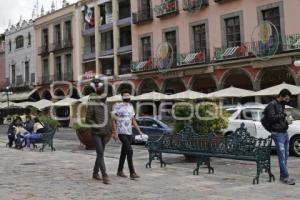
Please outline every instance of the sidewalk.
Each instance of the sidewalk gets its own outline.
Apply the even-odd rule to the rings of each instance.
[[[239,199],[248,200],[252,199],[265,200],[269,199],[276,200],[299,199],[300,193],[300,158],[291,157],[289,164],[290,172],[298,181],[297,186],[287,186],[282,184],[278,181],[271,183],[267,182],[268,178],[266,174],[262,175],[260,181],[260,185],[252,185],[252,179],[256,172],[255,163],[218,159],[213,159],[212,164],[215,168],[215,174],[207,174],[207,168],[201,168],[199,176],[193,176],[192,173],[195,164],[191,163],[185,163],[182,156],[165,155],[165,159],[168,164],[166,168],[161,168],[157,161],[153,162],[152,169],[145,169],[145,164],[148,157],[147,152],[143,146],[134,146],[134,160],[137,172],[143,177],[138,181],[134,181],[119,178],[115,175],[117,168],[119,152],[120,150],[119,143],[110,143],[106,151],[106,160],[107,168],[112,180],[112,185],[104,185],[91,179],[92,169],[95,158],[95,152],[82,150],[78,146],[78,140],[65,140],[55,139],[54,143],[57,151],[51,153],[47,147],[44,153],[36,152],[27,152],[5,148],[5,135],[0,135],[0,195],[1,199],[28,199],[32,200],[51,199],[57,199],[66,200],[73,199],[86,200],[90,199],[105,200],[115,200],[119,199],[130,200],[152,200],[156,199],[171,200],[186,200],[213,199],[220,200]],[[271,156],[273,165],[272,169],[277,179],[279,174],[277,160],[275,156]],[[128,169],[124,170],[128,175]]]

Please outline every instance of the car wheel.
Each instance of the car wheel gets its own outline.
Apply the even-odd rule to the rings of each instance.
[[[300,157],[300,136],[297,136],[293,138],[290,145],[291,145],[291,150],[294,155]]]

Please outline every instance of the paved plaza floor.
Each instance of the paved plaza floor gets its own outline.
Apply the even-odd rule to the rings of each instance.
[[[56,135],[54,142],[57,152],[51,152],[47,147],[44,152],[29,152],[5,148],[6,138],[3,128],[0,128],[1,132],[0,137],[0,200],[26,199],[33,200],[52,199],[67,200],[71,199],[86,200],[152,200],[199,200],[203,199],[228,200],[233,199],[248,200],[299,200],[300,194],[300,158],[290,157],[289,164],[290,174],[297,179],[299,183],[294,186],[283,185],[278,181],[279,170],[276,156],[272,155],[272,169],[277,179],[275,182],[269,183],[267,174],[262,174],[259,185],[253,185],[252,180],[256,172],[256,167],[254,163],[221,159],[212,159],[212,164],[215,168],[215,174],[208,174],[206,168],[201,168],[198,177],[192,174],[195,163],[186,163],[183,156],[177,155],[165,155],[164,158],[167,163],[167,168],[160,168],[158,161],[153,162],[152,169],[145,169],[148,156],[146,149],[141,145],[134,146],[134,162],[137,171],[142,178],[137,181],[116,177],[116,173],[120,148],[120,143],[112,142],[107,146],[105,158],[108,172],[112,180],[112,185],[106,185],[91,179],[95,155],[95,151],[87,151],[81,148],[73,130],[69,129],[61,129]],[[126,174],[129,174],[126,167]]]

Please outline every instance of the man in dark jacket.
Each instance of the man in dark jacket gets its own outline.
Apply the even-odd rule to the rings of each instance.
[[[270,125],[269,128],[272,135],[272,139],[274,140],[278,157],[280,169],[280,182],[290,185],[295,185],[295,179],[289,177],[287,166],[287,162],[289,153],[289,137],[287,132],[288,128],[287,116],[285,112],[285,105],[290,101],[291,93],[288,89],[284,89],[280,91],[280,92],[277,98],[268,104],[266,108],[266,115]]]
[[[102,180],[104,184],[110,184],[110,180],[108,174],[107,176],[106,169],[104,159],[104,154],[105,146],[110,139],[112,131],[111,130],[111,120],[110,111],[106,103],[106,97],[107,95],[104,91],[103,85],[101,88],[96,89],[97,96],[90,96],[87,109],[86,119],[86,123],[91,126],[91,131],[96,147],[96,151],[97,155],[93,171],[93,179],[101,181]],[[99,175],[99,168],[102,174],[102,179]]]

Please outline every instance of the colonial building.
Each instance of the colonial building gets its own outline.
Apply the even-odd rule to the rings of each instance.
[[[169,94],[183,91],[189,89],[206,93],[231,86],[254,90],[259,90],[284,82],[299,85],[300,81],[299,77],[300,69],[295,67],[292,62],[300,56],[300,27],[295,25],[300,17],[298,10],[300,4],[299,0],[263,0],[171,0],[133,0],[131,6],[133,20],[132,33],[132,56],[133,60],[132,71],[134,77],[131,81],[134,91],[139,94],[154,90]],[[115,85],[122,85],[121,81]]]
[[[5,32],[5,43],[6,45],[5,50],[5,73],[6,85],[10,87],[15,93],[11,99],[16,101],[20,101],[28,99],[32,93],[30,91],[33,89],[35,81],[35,48],[35,34],[32,20],[27,21],[21,20],[17,24],[9,27]],[[28,96],[24,95],[17,96],[18,92],[24,93],[27,92]]]
[[[47,14],[41,13],[41,16],[35,20],[34,25],[36,40],[35,49],[37,50],[36,55],[36,76],[39,96],[43,99],[60,99],[68,96],[78,98],[77,87],[78,74],[79,70],[78,54],[80,47],[76,39],[79,38],[79,29],[76,25],[78,20],[75,15],[75,4],[69,5],[65,4],[61,9],[49,11]]]
[[[131,15],[131,2],[127,0],[82,0],[77,3],[76,15],[81,19],[78,21],[81,33],[80,38],[81,38],[80,61],[81,65],[80,72],[82,80],[82,87],[81,89],[83,94],[88,94],[90,90],[89,86],[85,86],[84,82],[89,80],[97,74],[101,75],[111,83],[112,83],[117,79],[131,77],[131,70],[130,70],[132,58]],[[115,90],[112,85],[109,89],[110,95],[115,94]]]

